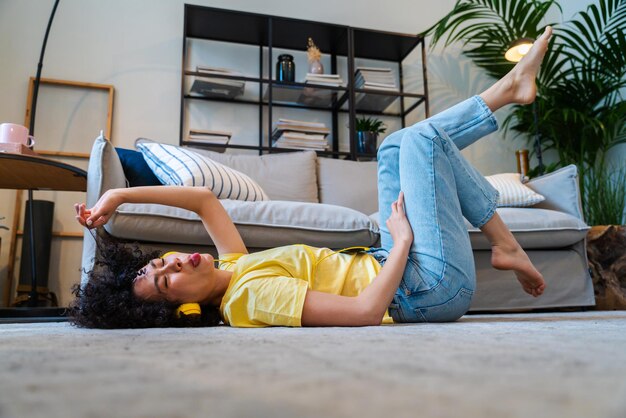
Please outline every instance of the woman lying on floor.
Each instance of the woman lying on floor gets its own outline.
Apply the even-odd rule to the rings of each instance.
[[[240,235],[218,199],[209,189],[186,187],[142,187],[110,190],[90,209],[76,204],[77,219],[84,227],[95,228],[104,225],[120,204],[127,203],[154,203],[178,207],[197,212],[219,253],[219,261],[208,254],[185,254],[176,252],[148,254],[112,243],[100,249],[101,257],[85,286],[74,288],[76,298],[69,310],[71,321],[80,326],[108,328],[215,325],[221,320],[232,326],[359,326],[395,322],[440,322],[457,320],[468,310],[475,287],[475,271],[472,250],[463,217],[481,230],[491,243],[493,268],[513,270],[524,291],[536,297],[543,293],[546,283],[496,212],[497,192],[461,155],[458,151],[497,129],[494,111],[507,104],[532,102],[536,96],[535,78],[552,32],[549,26],[527,55],[504,77],[484,92],[413,126],[394,133],[385,139],[378,152],[378,180],[380,219],[387,219],[381,227],[381,248],[359,253],[344,253],[302,245],[292,245],[249,254]],[[185,315],[185,310],[194,304],[201,305],[202,315]]]

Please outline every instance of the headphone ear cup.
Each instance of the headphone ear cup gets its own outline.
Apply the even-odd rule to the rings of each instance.
[[[186,303],[181,305],[176,309],[175,314],[177,318],[180,318],[184,316],[201,315],[201,308],[199,304],[197,303]]]

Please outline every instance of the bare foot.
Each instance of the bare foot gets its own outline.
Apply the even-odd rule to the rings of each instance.
[[[532,103],[536,96],[536,89],[535,80],[540,66],[548,47],[549,40],[552,35],[552,28],[548,25],[544,32],[533,44],[530,50],[511,71],[480,95],[491,110],[494,111],[508,104],[525,104]]]
[[[492,246],[492,255],[491,262],[493,267],[499,270],[513,270],[524,291],[533,296],[538,297],[544,292],[546,285],[543,276],[536,269],[522,248],[518,244],[510,247],[498,246]]]
[[[536,88],[535,81],[540,65],[547,50],[549,40],[552,34],[552,29],[549,25],[543,33],[533,44],[530,50],[520,61],[505,77],[512,77],[512,91],[513,97],[510,99],[515,103],[526,104],[534,102],[536,94]]]

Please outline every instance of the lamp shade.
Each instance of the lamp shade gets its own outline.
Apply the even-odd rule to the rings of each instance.
[[[522,38],[513,42],[505,54],[505,59],[512,62],[519,62],[526,53],[528,53],[534,42],[534,40],[530,38]]]

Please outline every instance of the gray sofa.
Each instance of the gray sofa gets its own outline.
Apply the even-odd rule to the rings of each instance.
[[[248,175],[259,183],[272,200],[263,202],[222,201],[251,251],[296,243],[339,248],[354,246],[375,246],[379,244],[376,172],[376,162],[359,162],[317,157],[314,152],[281,153],[260,156],[224,154],[198,149],[196,151]],[[527,185],[547,198],[533,208],[499,208],[499,213],[547,281],[547,290],[541,298],[534,298],[524,293],[511,272],[497,271],[490,266],[489,244],[481,232],[467,224],[476,261],[477,287],[471,311],[501,311],[590,306],[594,305],[593,287],[587,266],[585,239],[588,227],[582,219],[576,166],[570,166],[532,181]],[[203,251],[215,253],[215,249],[196,214],[182,209],[150,204],[125,204],[120,206],[107,225],[98,232],[98,240],[106,233],[122,240],[137,241],[141,247],[157,248],[166,251],[177,250],[185,252]],[[87,202],[90,207],[108,189],[128,186],[122,165],[114,147],[103,138],[97,138],[89,160]],[[97,251],[96,241],[86,234],[83,251],[83,270],[91,270]]]

